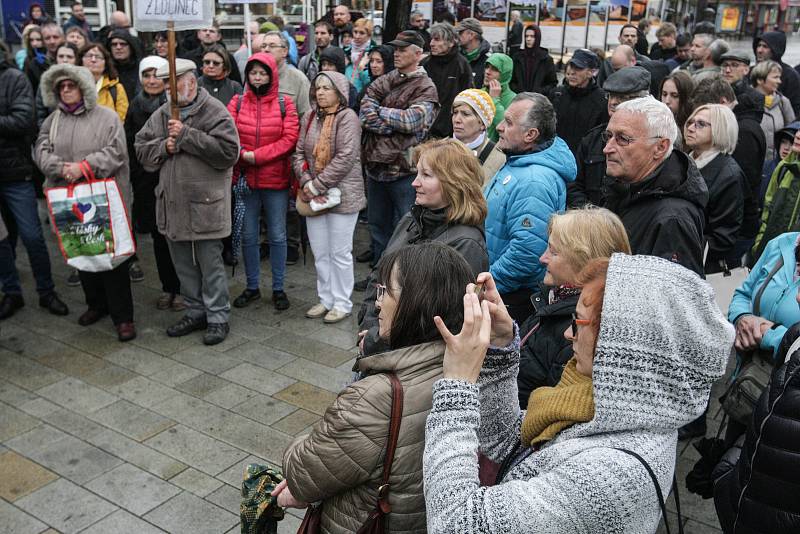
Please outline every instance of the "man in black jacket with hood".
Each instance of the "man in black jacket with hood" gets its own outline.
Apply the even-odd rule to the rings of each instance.
[[[558,84],[556,68],[547,48],[541,47],[541,29],[536,25],[529,25],[524,32],[524,47],[512,56],[514,64],[512,80],[509,85],[514,93],[529,92],[538,92],[547,96]]]
[[[694,163],[682,152],[672,150],[678,132],[672,113],[666,105],[649,96],[624,102],[618,106],[607,127],[605,154],[607,175],[615,180],[610,187],[606,206],[620,217],[629,236],[632,253],[657,256],[680,264],[702,276],[703,272],[703,234],[708,191],[704,180]]]
[[[772,32],[766,32],[758,36],[753,39],[753,50],[756,56],[756,61],[759,62],[767,60],[772,60],[778,62],[782,68],[780,92],[789,99],[796,116],[800,116],[800,74],[789,65],[781,60],[786,48],[786,34],[777,30]]]
[[[129,102],[133,100],[138,93],[141,86],[138,69],[139,63],[142,53],[139,48],[139,41],[126,30],[114,30],[111,34],[108,41],[109,49],[111,53],[114,66],[117,71],[120,83],[122,84]]]
[[[440,106],[440,110],[429,132],[429,136],[436,138],[446,138],[453,135],[451,111],[454,99],[462,91],[472,87],[472,72],[466,59],[459,51],[459,37],[454,27],[446,23],[436,23],[431,28],[429,41],[431,54],[421,62],[421,66],[425,69],[437,90]]]

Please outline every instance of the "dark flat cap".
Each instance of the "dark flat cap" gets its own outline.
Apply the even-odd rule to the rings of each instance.
[[[589,50],[585,49],[577,49],[573,54],[569,62],[569,63],[580,69],[586,69],[588,68],[595,69],[599,67],[599,61],[597,55]]]
[[[650,89],[651,79],[651,73],[644,68],[639,66],[631,66],[619,70],[611,74],[604,82],[603,88],[607,93],[624,94],[629,94]]]
[[[457,23],[456,29],[459,33],[465,30],[470,30],[480,35],[484,34],[483,33],[483,29],[480,22],[475,18],[470,17],[462,20]]]
[[[406,30],[397,34],[394,41],[387,43],[397,48],[403,48],[411,45],[415,45],[421,48],[424,48],[424,41],[421,35],[416,30]]]
[[[720,62],[727,60],[731,60],[738,61],[742,63],[747,65],[751,65],[753,61],[752,54],[745,51],[731,50],[721,55]]]

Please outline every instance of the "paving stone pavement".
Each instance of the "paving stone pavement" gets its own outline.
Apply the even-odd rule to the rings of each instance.
[[[316,423],[349,377],[355,354],[356,323],[352,317],[334,326],[303,318],[304,311],[316,302],[315,275],[310,250],[307,263],[288,267],[285,286],[292,304],[288,312],[275,312],[271,305],[268,261],[262,264],[262,300],[245,309],[232,309],[230,338],[216,347],[204,347],[201,332],[181,338],[168,338],[163,330],[181,315],[154,309],[160,290],[149,236],[139,236],[139,255],[146,280],[133,286],[137,340],[119,344],[109,318],[87,328],[77,326],[77,318],[85,309],[81,288],[66,287],[69,271],[57,251],[49,227],[45,227],[57,289],[72,311],[68,317],[55,317],[39,309],[25,249],[20,243],[17,258],[27,306],[0,324],[0,529],[4,534],[73,533],[238,533],[238,490],[244,465],[255,462],[279,466],[285,446]],[[686,491],[682,479],[698,456],[689,445],[680,444],[678,466],[686,533],[720,533],[712,501],[702,501]],[[292,509],[280,526],[279,533],[296,533],[302,514]],[[230,283],[232,299],[244,289],[244,268],[240,265]],[[357,225],[357,253],[368,243],[367,227]],[[356,280],[366,275],[366,265],[357,263]]]

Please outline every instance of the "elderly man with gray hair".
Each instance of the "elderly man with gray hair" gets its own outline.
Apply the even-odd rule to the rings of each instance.
[[[605,144],[603,137],[608,123],[604,123],[593,128],[582,138],[576,152],[576,158],[578,169],[576,180],[568,186],[567,204],[571,208],[580,208],[589,203],[599,207],[605,207],[609,187],[612,181],[606,174],[606,163],[603,151]],[[631,66],[613,73],[605,82],[606,100],[606,110],[609,117],[613,116],[618,105],[626,101],[647,96],[649,92],[651,77],[647,70],[639,66]]]
[[[506,110],[503,120],[496,126],[499,137],[496,147],[507,155],[507,162],[484,188],[488,211],[485,226],[491,273],[510,315],[520,323],[533,312],[530,297],[545,275],[546,267],[538,261],[547,247],[548,235],[548,223],[552,215],[565,209],[567,184],[575,180],[576,170],[575,159],[565,141],[556,135],[556,115],[553,106],[546,97],[538,93],[525,92],[517,95]]]
[[[708,192],[705,182],[696,165],[683,152],[672,150],[679,131],[668,106],[649,96],[627,101],[618,105],[603,135],[605,143],[606,174],[615,181],[610,185],[606,206],[620,217],[628,233],[633,254],[658,256],[680,264],[702,276],[703,235]]]
[[[437,23],[432,26],[430,32],[430,48],[431,54],[420,63],[425,70],[436,88],[439,97],[440,109],[437,117],[428,134],[432,137],[446,138],[452,135],[452,129],[451,112],[454,99],[462,91],[472,87],[472,73],[469,63],[459,50],[459,38],[455,28],[447,23]]]
[[[159,172],[159,183],[156,189],[156,221],[159,232],[165,235],[188,311],[180,321],[166,329],[169,337],[183,336],[197,330],[206,330],[203,341],[207,346],[221,343],[229,332],[230,303],[227,277],[222,259],[222,239],[231,233],[231,179],[232,169],[239,156],[239,137],[233,120],[224,105],[197,84],[194,61],[185,59],[176,59],[177,95],[168,95],[179,105],[180,119],[171,119],[169,101],[155,111],[136,136],[135,145],[137,157],[147,172]],[[169,77],[169,68],[165,64],[155,73],[161,79]]]

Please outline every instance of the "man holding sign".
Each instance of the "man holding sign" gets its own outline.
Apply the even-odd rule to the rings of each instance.
[[[158,229],[166,237],[188,312],[179,322],[166,330],[169,337],[183,336],[197,330],[206,330],[203,342],[207,345],[222,343],[229,331],[228,319],[230,310],[228,283],[221,256],[222,248],[221,239],[231,233],[231,169],[239,157],[239,139],[233,120],[225,107],[204,89],[198,88],[194,63],[186,59],[175,59],[176,91],[170,91],[169,98],[177,103],[179,115],[177,119],[170,118],[170,101],[156,111],[135,137],[136,154],[146,171],[159,173],[159,184],[156,189],[156,217]],[[158,68],[156,75],[161,79],[170,77],[169,67]]]

